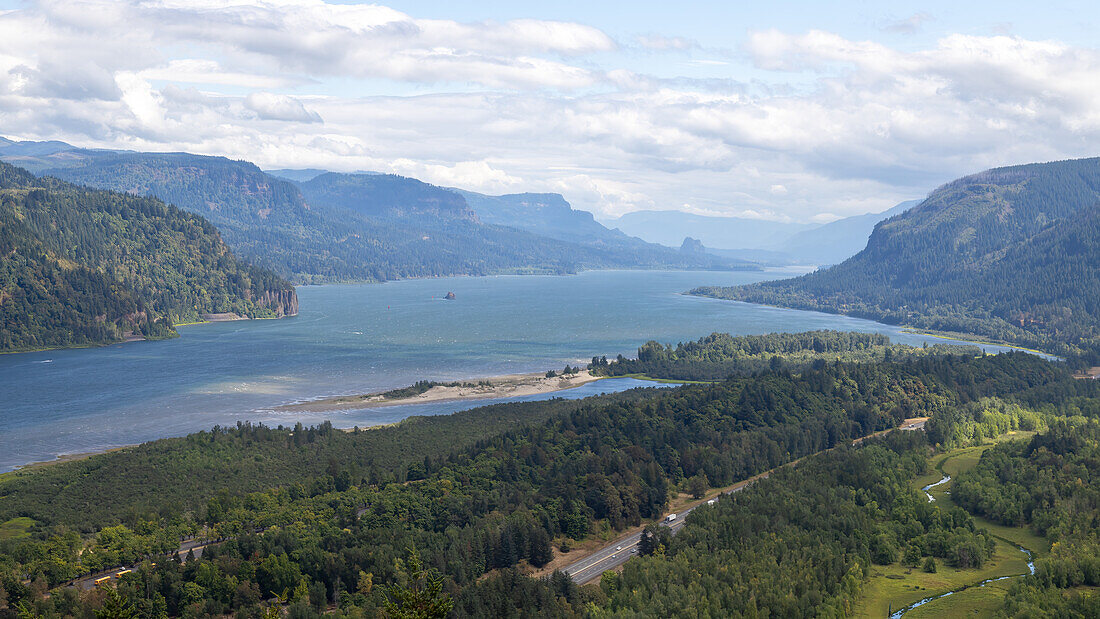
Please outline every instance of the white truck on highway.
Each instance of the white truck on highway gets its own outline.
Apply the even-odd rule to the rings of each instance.
[[[665,520],[667,521],[665,522],[670,522],[674,521],[677,517],[677,514],[673,513],[667,516]]]

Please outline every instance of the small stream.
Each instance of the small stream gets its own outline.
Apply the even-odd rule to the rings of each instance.
[[[950,476],[945,474],[943,478],[939,481],[932,484],[926,486],[922,488],[928,498],[928,502],[934,502],[935,499],[929,492],[930,489],[943,484],[951,480]]]
[[[890,615],[890,619],[899,619],[909,611],[938,599],[944,598],[959,592],[974,588],[982,587],[990,583],[1026,575],[1022,573],[984,580],[977,583],[965,586],[958,589],[934,596],[928,597],[894,612]],[[1034,556],[1032,552],[1021,546],[1016,546],[1019,550],[1027,555],[1028,559],[1027,566],[1030,574],[1034,574]],[[943,483],[942,481],[932,485]],[[926,490],[932,486],[927,486]],[[930,500],[934,500],[930,496]]]

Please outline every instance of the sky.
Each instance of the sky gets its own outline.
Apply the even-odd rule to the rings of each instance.
[[[189,152],[249,160],[263,167],[386,171],[483,193],[554,192],[605,220],[636,210],[680,210],[700,214],[816,223],[886,209],[903,200],[923,197],[940,184],[989,167],[1100,155],[1100,7],[1087,2],[690,2],[395,0],[385,4],[308,0],[0,0],[0,134],[12,139],[59,140],[86,147]]]

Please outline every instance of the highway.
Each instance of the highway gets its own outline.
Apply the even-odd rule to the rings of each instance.
[[[598,578],[605,571],[625,564],[629,559],[637,554],[634,550],[638,547],[641,535],[640,531],[619,539],[580,560],[569,565],[561,571],[571,576],[577,584],[585,584]],[[671,523],[667,522],[667,514],[659,525],[671,528],[672,534],[676,534],[683,525],[686,518],[693,510],[707,503],[707,501],[701,501],[692,506],[684,508]],[[768,478],[770,471],[738,483],[720,493],[728,495],[741,491],[757,480]],[[906,419],[899,428],[902,430],[924,430],[928,417]],[[857,445],[870,438],[883,435],[893,430],[887,429],[851,441],[851,445]],[[803,458],[799,459],[777,468],[788,466],[796,466]]]
[[[68,586],[83,590],[89,590],[95,588],[97,580],[104,577],[118,578],[120,572],[137,569],[141,562],[132,565],[116,567],[74,579]],[[204,548],[212,544],[221,543],[220,541],[212,542],[195,539],[182,542],[177,550],[179,554],[181,562],[186,562],[188,552],[192,553],[196,559],[201,557]],[[168,555],[159,555],[158,560],[168,560]]]
[[[618,539],[584,558],[573,563],[562,570],[578,584],[585,584],[599,578],[603,572],[625,564],[631,557],[636,556],[641,537],[641,530]],[[677,513],[676,519],[671,522],[667,522],[667,513],[660,524],[670,529],[674,536],[683,526],[686,518],[693,510],[705,505],[707,501],[700,502]],[[769,474],[765,473],[747,482],[743,482],[730,489],[726,490],[721,494],[732,494],[744,489],[757,479],[766,478]]]

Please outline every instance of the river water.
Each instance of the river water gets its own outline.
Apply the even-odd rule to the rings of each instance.
[[[719,331],[742,334],[829,329],[887,333],[894,341],[913,344],[942,342],[867,320],[686,296],[679,293],[699,285],[731,285],[780,277],[783,273],[733,272],[596,271],[570,276],[514,276],[413,280],[378,284],[299,287],[300,315],[291,319],[207,324],[183,327],[179,339],[114,345],[106,348],[0,355],[0,471],[63,454],[79,453],[188,433],[245,419],[273,424],[315,423],[328,418],[341,427],[387,423],[412,415],[453,412],[472,403],[443,403],[324,414],[272,412],[276,405],[326,396],[392,389],[424,379],[447,381],[550,369],[585,363],[594,355],[631,355],[648,339],[675,344]],[[599,381],[570,392],[573,397],[629,388],[642,383],[626,379]],[[448,292],[455,292],[456,300],[441,299]]]

